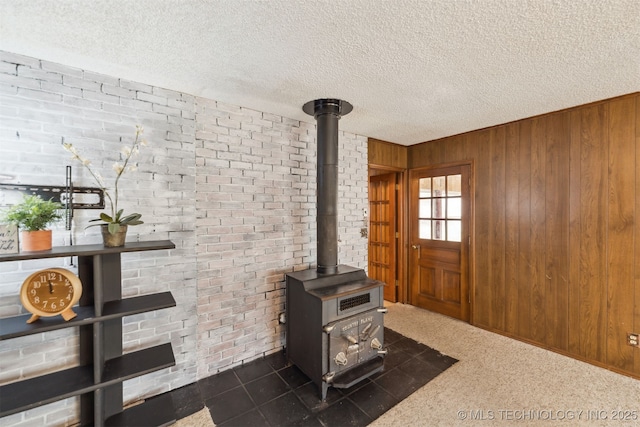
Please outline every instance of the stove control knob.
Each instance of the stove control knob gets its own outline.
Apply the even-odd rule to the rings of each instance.
[[[347,364],[348,362],[348,360],[346,356],[343,352],[339,352],[334,359],[334,362],[338,365],[343,366]]]
[[[382,344],[380,342],[377,338],[374,338],[371,342],[371,348],[376,349],[374,350],[379,350],[382,348]]]
[[[350,335],[346,335],[345,338],[351,344],[357,344],[358,342],[358,340],[352,336]]]

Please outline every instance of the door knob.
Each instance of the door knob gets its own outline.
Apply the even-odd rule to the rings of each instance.
[[[415,249],[419,249],[420,247],[420,245],[412,245],[412,248]]]

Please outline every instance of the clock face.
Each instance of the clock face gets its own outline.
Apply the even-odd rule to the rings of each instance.
[[[67,270],[54,268],[39,271],[33,274],[24,282],[21,294],[25,306],[32,312],[40,312],[41,315],[54,315],[69,309],[79,298],[80,289],[72,283],[77,277]]]

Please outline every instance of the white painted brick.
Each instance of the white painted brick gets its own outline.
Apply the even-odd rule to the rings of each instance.
[[[284,272],[308,269],[315,264],[315,125],[212,100],[43,61],[44,74],[32,73],[35,78],[13,79],[26,85],[49,73],[62,75],[62,85],[40,79],[43,86],[23,87],[0,96],[1,110],[11,124],[0,123],[0,139],[15,144],[0,144],[0,167],[22,182],[48,182],[60,174],[60,165],[68,164],[68,154],[59,148],[62,138],[75,144],[92,159],[103,175],[112,177],[111,164],[118,160],[121,143],[131,139],[135,123],[143,123],[150,146],[142,148],[139,171],[122,177],[121,207],[142,213],[145,224],[130,229],[129,241],[171,239],[176,245],[176,250],[123,254],[123,294],[127,297],[171,290],[178,305],[173,308],[124,318],[124,347],[128,350],[170,341],[173,346],[178,366],[125,382],[125,399],[134,400],[189,383],[281,349],[284,345],[284,328],[277,321],[278,314],[284,310]],[[341,169],[339,193],[347,199],[341,201],[339,261],[356,265],[366,265],[366,239],[360,238],[361,209],[367,206],[366,138],[341,132]],[[63,355],[68,345],[77,346],[78,337],[70,330],[71,336],[55,336],[53,347],[40,336],[5,341],[0,349],[0,375],[21,375],[21,364],[14,354],[25,346],[35,349],[38,370],[57,358],[64,366],[75,363]],[[41,424],[72,423],[67,414],[69,406],[75,415],[76,401],[57,407],[51,405],[20,415],[18,422]],[[76,211],[73,232],[75,244],[99,242],[98,230],[84,228],[96,211]],[[24,275],[22,270],[6,271],[0,263],[3,278],[0,295],[14,295]],[[6,58],[39,70],[40,61],[0,51],[0,61]],[[20,308],[17,298],[0,299],[0,315],[11,315]],[[96,185],[77,163],[74,167],[75,185]],[[68,238],[68,231],[56,230],[57,241]],[[14,66],[1,67],[11,74]],[[50,123],[61,116],[63,123]],[[85,97],[74,96],[80,89]],[[25,159],[16,163],[15,156]],[[24,111],[29,119],[19,116]]]
[[[7,62],[21,65],[25,65],[29,66],[33,68],[40,68],[40,60],[38,59],[22,55],[15,53],[4,51],[0,51],[0,60]]]
[[[168,103],[167,99],[161,96],[155,95],[140,91],[138,91],[136,95],[136,99],[143,101],[154,103],[162,105],[167,105]]]
[[[0,83],[0,95],[12,95],[12,96],[17,94],[18,90],[17,86],[15,86],[3,83]]]
[[[18,65],[14,63],[6,62],[0,60],[0,73],[3,73],[17,75],[17,69]]]
[[[134,90],[132,91],[137,91],[149,93],[149,94],[152,93],[153,87],[149,85],[139,82],[134,82],[122,79],[120,79],[120,86],[124,88]]]
[[[41,86],[41,82],[38,80],[26,77],[13,74],[6,74],[2,73],[0,76],[0,83],[7,84],[13,86],[22,88],[26,88],[38,90]]]
[[[102,106],[101,102],[93,100],[84,99],[81,97],[72,96],[64,95],[63,100],[63,104],[84,109],[100,110]]]
[[[88,89],[83,88],[83,99],[94,100],[99,101],[104,103],[119,104],[120,100],[119,96],[111,95],[104,93],[98,92]]]
[[[51,71],[66,75],[82,78],[83,74],[83,69],[75,68],[60,64],[51,62],[44,60],[40,60],[41,68],[46,71]]]
[[[54,83],[46,81],[41,81],[41,88],[43,91],[63,94],[64,95],[70,95],[78,97],[82,97],[82,90],[78,88],[71,87],[58,83]]]
[[[18,72],[18,76],[39,80],[62,84],[62,75],[55,72],[51,72],[39,69],[35,69],[27,66],[18,66],[17,70]]]
[[[182,98],[182,94],[179,92],[167,89],[156,87],[152,87],[152,94],[159,96],[166,100],[165,103],[169,103],[169,100],[174,101],[180,101]],[[193,102],[193,98],[192,100],[191,102]]]
[[[101,84],[95,81],[91,80],[85,80],[81,77],[70,75],[63,75],[63,79],[62,83],[67,86],[83,89],[85,89],[96,92],[100,91]]]
[[[103,93],[120,97],[129,98],[134,98],[136,92],[132,90],[125,88],[120,87],[118,84],[117,78],[116,81],[110,84],[105,82],[101,85],[100,89]]]
[[[119,86],[119,78],[114,77],[90,71],[83,71],[83,79],[88,81],[92,81],[100,83],[104,83],[108,85],[115,86]]]

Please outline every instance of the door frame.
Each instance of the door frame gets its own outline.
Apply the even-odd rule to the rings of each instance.
[[[406,169],[382,165],[368,164],[368,177],[379,174],[396,173],[398,189],[397,194],[396,212],[397,228],[398,235],[396,253],[396,273],[398,282],[397,289],[397,302],[406,304],[408,300],[408,279],[407,270],[408,266],[407,253],[408,224],[407,217],[408,214],[407,209],[408,205],[407,194],[408,183],[406,178],[407,174]]]
[[[415,172],[420,172],[443,168],[462,166],[469,166],[470,170],[469,196],[470,202],[469,217],[469,236],[470,238],[468,250],[468,265],[469,311],[469,324],[474,325],[474,314],[476,286],[475,243],[475,222],[476,184],[475,163],[473,159],[468,160],[434,164],[416,168],[408,169],[408,176]],[[406,205],[404,206],[406,230],[404,231],[405,235],[405,244],[409,244],[410,229],[409,218],[409,209],[410,175],[405,182],[405,201]],[[408,246],[405,251],[406,279],[403,286],[405,298],[402,303],[411,304],[409,297],[410,293],[409,272]]]

